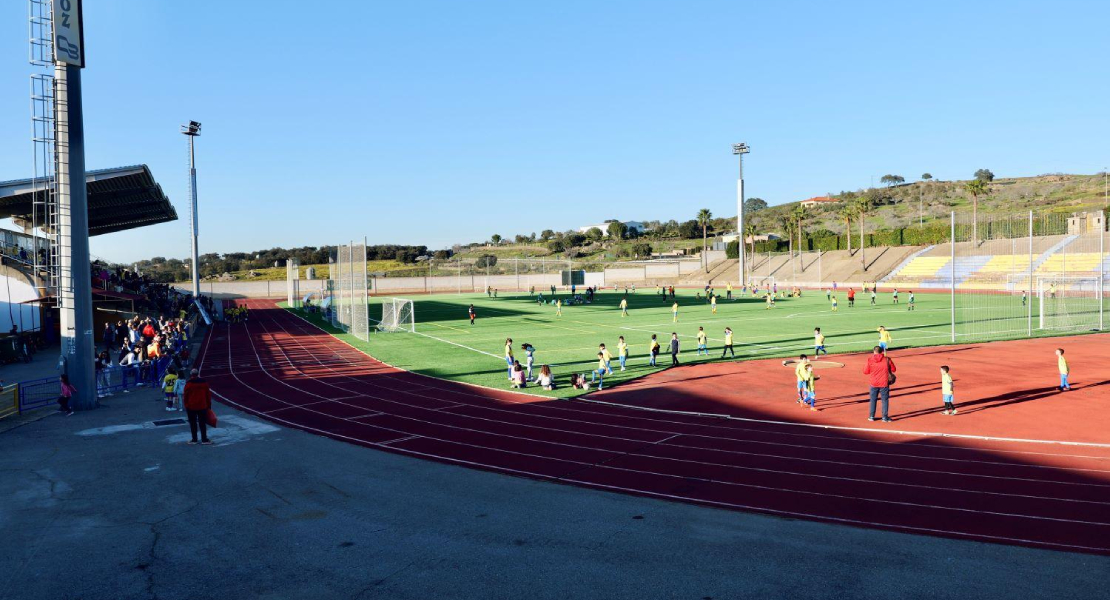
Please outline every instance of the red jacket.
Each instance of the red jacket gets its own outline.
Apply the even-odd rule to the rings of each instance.
[[[892,360],[887,358],[881,354],[872,354],[866,362],[862,373],[869,376],[869,383],[871,387],[883,388],[889,386],[888,372],[894,373],[897,369]]]
[[[198,377],[194,377],[189,379],[186,383],[183,394],[183,401],[184,407],[188,410],[207,410],[211,408],[211,393],[208,385],[206,381]]]
[[[153,339],[156,333],[155,330],[151,324],[147,324],[142,331],[142,335],[149,339]]]

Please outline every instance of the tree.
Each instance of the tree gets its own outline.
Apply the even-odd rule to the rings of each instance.
[[[587,239],[585,235],[577,232],[573,232],[564,236],[562,240],[566,248],[577,246],[581,246]]]
[[[498,234],[493,234],[490,239],[493,245],[497,245],[501,243],[502,237]]]
[[[802,257],[801,264],[801,270],[804,274],[805,269],[804,258],[803,254],[804,250],[803,231],[804,221],[806,213],[806,209],[804,205],[799,204],[795,208],[792,215],[794,219],[797,230],[799,246],[799,257]]]
[[[965,183],[965,191],[972,197],[973,205],[973,227],[972,238],[976,245],[978,245],[977,220],[978,196],[987,194],[989,190],[986,182],[978,178]]]
[[[653,251],[652,246],[645,242],[639,242],[632,245],[631,252],[638,258],[643,258],[650,257]]]
[[[768,203],[762,199],[757,197],[745,199],[743,205],[745,213],[753,213],[768,208]]]
[[[702,230],[703,238],[703,245],[702,260],[704,268],[708,273],[708,261],[706,260],[707,240],[707,230],[712,217],[711,211],[707,208],[704,208],[699,210],[695,219]]]
[[[627,228],[621,221],[611,221],[607,228],[607,234],[615,240],[623,240],[627,232]]]
[[[685,239],[696,239],[699,228],[699,223],[695,220],[689,220],[677,225],[677,232],[680,238]]]
[[[996,176],[988,169],[983,168],[975,171],[974,176],[975,179],[984,183],[991,183]]]
[[[563,252],[566,248],[563,240],[559,239],[552,239],[547,242],[547,246],[550,251],[555,253]]]
[[[930,173],[926,172],[921,175],[921,179],[925,181],[928,181],[933,179],[933,177]]]
[[[552,230],[548,229],[544,229],[540,234],[540,240],[547,241],[553,238],[555,234]]]
[[[525,243],[529,241],[528,237],[521,234],[517,234],[514,239],[517,244],[521,244]]]
[[[899,184],[904,183],[905,179],[899,175],[888,174],[881,177],[880,181],[886,185],[891,186]]]
[[[477,260],[475,265],[479,268],[486,268],[495,266],[497,262],[497,257],[493,255],[481,255]]]
[[[453,256],[453,252],[447,248],[442,250],[436,250],[433,254],[433,258],[440,260],[445,260],[449,259]]]
[[[600,240],[603,235],[601,229],[597,227],[591,227],[586,233],[586,238],[590,240],[595,242]]]
[[[851,235],[852,237],[851,224],[852,218],[855,216],[856,210],[854,206],[849,204],[844,206],[839,213],[839,217],[845,221],[845,231],[847,242],[847,250],[850,257],[851,255]]]
[[[793,259],[793,230],[795,224],[793,214],[787,213],[788,214],[783,214],[778,217],[778,223],[788,240],[788,255],[792,261]]]
[[[854,206],[858,215],[858,220],[860,235],[860,244],[861,266],[863,271],[867,271],[867,266],[865,256],[865,217],[873,207],[873,196],[869,194],[865,194],[856,199]]]

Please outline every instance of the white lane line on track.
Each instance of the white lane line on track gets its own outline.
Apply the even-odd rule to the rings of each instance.
[[[356,352],[359,358],[367,358],[401,372],[406,372],[439,382],[447,381],[426,375],[405,370],[381,361],[352,346],[347,342],[332,336],[314,324],[291,312],[284,311],[290,316],[306,324],[308,328],[297,328],[301,331],[319,332]],[[996,449],[968,448],[956,446],[944,446],[944,450],[974,451],[979,452],[988,451],[994,453],[1022,455],[1106,460],[1108,457]],[[739,419],[727,419],[726,415],[657,409],[599,401],[593,401],[594,404],[601,404],[625,410],[640,410],[650,413],[660,413],[686,417],[711,417],[727,421],[739,421]],[[895,444],[904,445],[910,444],[937,449],[937,445],[918,442],[907,442],[903,440],[884,441],[860,438],[849,438],[845,441],[858,443],[891,445]],[[921,432],[877,429],[868,431],[886,434],[896,434],[900,437],[917,436],[927,439],[937,439]],[[516,395],[524,395],[549,399],[549,397],[517,391],[506,392],[500,389],[464,382],[451,382],[465,386],[490,390],[500,393],[510,393]],[[960,459],[942,458],[921,455],[883,453],[881,455],[943,460],[952,460],[960,462],[979,462],[985,464],[1009,464],[983,461],[964,461]],[[805,445],[783,444],[775,444],[796,447],[820,449],[824,451],[836,451],[875,454],[881,453],[839,449]],[[763,424],[779,424],[793,426],[812,426],[804,423],[772,421],[747,418],[748,422]],[[750,441],[731,437],[698,434],[699,437],[728,441]],[[795,437],[810,437],[827,438],[830,436],[815,436],[811,434],[778,432],[779,434]],[[705,424],[704,428],[734,432],[738,429],[710,424]],[[651,419],[651,423],[667,423],[675,425],[690,426],[692,423]],[[477,398],[488,399],[487,396],[465,392],[455,392]],[[1059,468],[1037,465],[1008,465],[1035,468]],[[585,401],[588,396],[577,399],[561,401],[566,403]],[[815,428],[836,430],[839,426],[825,426],[819,425]],[[1007,442],[1006,438],[985,438],[989,441]],[[659,431],[625,426],[616,426],[622,428],[649,431]],[[483,409],[504,412],[512,412],[505,410],[482,406]],[[578,423],[596,423],[573,419],[563,419]],[[756,430],[741,429],[740,431],[749,431],[761,433],[769,433]],[[551,404],[539,404],[540,407],[552,408]],[[547,419],[561,419],[560,417],[543,416]],[[587,412],[569,408],[569,412]],[[771,443],[763,442],[751,441],[751,443]]]
[[[798,474],[782,471],[763,469],[765,470],[747,468],[736,465],[721,465],[714,463],[701,463],[697,461],[684,461],[677,459],[670,459],[666,457],[657,457],[649,455],[637,455],[633,453],[619,453],[620,456],[642,456],[650,458],[711,465],[731,468],[761,471],[777,474],[796,475],[804,477],[814,476],[810,474]],[[1003,496],[1010,496],[1029,497],[1046,500],[1070,501],[1088,503],[1094,502],[1089,501],[1017,495],[995,492],[985,492],[977,490],[964,490],[952,488],[941,488],[956,492],[975,493],[982,493]],[[716,482],[725,485],[753,487],[764,489],[808,494],[829,495],[824,493],[774,488],[752,484],[721,482]],[[513,454],[524,454],[528,456],[537,456],[528,454],[516,452],[446,440],[438,440],[448,443],[453,443],[466,446],[483,448],[495,451],[506,452]],[[607,468],[637,473],[642,473],[670,477],[685,477],[678,475],[663,473],[657,473],[628,469],[622,469],[615,467],[603,466]],[[1011,516],[1019,518],[1024,518],[1071,521],[1067,519],[1061,519],[1054,517],[1050,517],[1023,515],[1012,515],[1005,512],[1004,516]],[[927,486],[911,484],[892,484],[928,489],[939,489],[935,486]],[[856,498],[861,500],[876,502],[899,502],[879,499],[865,498]],[[891,484],[890,482],[883,482],[855,479],[854,481],[878,484]],[[816,476],[827,479],[854,480],[851,478],[841,478],[830,476]],[[986,512],[973,509],[960,509],[959,510],[974,512]],[[549,457],[541,457],[551,460],[563,460]],[[853,466],[859,467],[858,463],[849,463]],[[1102,524],[1097,522],[1087,522],[1087,524]],[[920,505],[917,507],[928,507],[932,505]],[[578,461],[563,461],[584,464]],[[594,464],[598,469],[603,465]],[[551,443],[538,440],[533,440],[543,443]],[[843,497],[849,500],[856,497]],[[516,437],[503,435],[500,437]],[[276,340],[270,333],[270,338]],[[498,435],[484,432],[488,435]],[[279,327],[282,326],[275,320]],[[831,496],[840,497],[834,494]],[[614,451],[605,451],[611,453]],[[278,401],[282,400],[273,398]]]

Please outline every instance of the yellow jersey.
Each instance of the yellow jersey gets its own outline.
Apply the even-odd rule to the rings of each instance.
[[[628,353],[628,347],[626,343],[620,342],[618,345],[618,355],[621,356],[627,357]]]
[[[946,372],[942,372],[942,395],[953,395],[953,380],[950,374]]]
[[[822,334],[815,334],[815,346],[823,346],[825,343],[825,336]]]
[[[505,358],[513,358],[513,354],[512,347],[510,344],[506,344],[505,349]]]
[[[672,312],[677,313],[678,311],[679,306],[676,301],[676,303],[673,304],[672,308]]]
[[[810,376],[809,372],[805,368],[808,363],[803,361],[796,366],[795,373],[798,381],[806,381]]]
[[[1060,374],[1066,375],[1070,373],[1068,364],[1064,356],[1058,356],[1058,366]]]
[[[733,341],[733,332],[731,331],[726,331],[725,334],[724,343],[727,345],[732,345]]]
[[[697,334],[697,342],[700,344],[706,344],[707,338],[707,337],[704,331],[699,331]]]
[[[601,350],[603,360],[607,362],[612,360],[611,359],[611,354],[607,347],[606,349]]]
[[[884,329],[879,332],[880,336],[879,337],[880,342],[889,343],[891,342],[891,337],[888,331]]]

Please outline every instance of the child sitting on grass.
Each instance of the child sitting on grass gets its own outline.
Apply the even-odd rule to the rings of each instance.
[[[514,361],[512,369],[511,384],[511,388],[526,388],[526,379],[524,370],[518,361]]]
[[[549,365],[544,365],[540,366],[539,375],[536,382],[542,389],[550,391],[555,389],[555,384]]]
[[[950,374],[948,365],[940,366],[942,383],[942,399],[944,404],[944,408],[941,414],[949,415],[953,415],[957,414],[957,410],[954,405],[953,379]]]
[[[573,388],[577,389],[588,390],[590,385],[590,384],[585,378],[584,374],[575,373],[571,375],[571,384]]]

